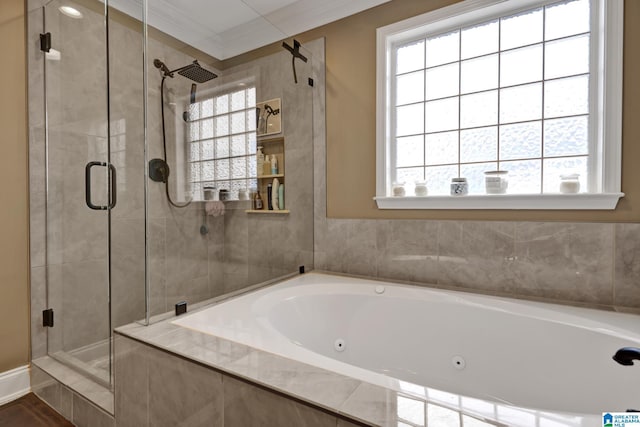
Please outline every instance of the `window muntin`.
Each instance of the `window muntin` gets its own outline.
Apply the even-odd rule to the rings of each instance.
[[[226,189],[230,191],[230,198],[237,199],[239,189],[249,189],[257,186],[256,155],[256,87],[247,87],[243,89],[218,95],[189,105],[189,121],[187,133],[188,177],[195,200],[201,200],[204,186],[213,186],[219,189]]]
[[[451,177],[464,176],[469,180],[471,194],[484,194],[483,171],[500,169],[509,170],[510,193],[558,193],[560,173],[580,172],[583,189],[589,189],[589,145],[590,33],[590,5],[588,0],[572,0],[551,4],[438,34],[426,34],[421,38],[400,42],[392,47],[391,112],[391,180],[401,182],[427,181],[430,195],[448,195]]]

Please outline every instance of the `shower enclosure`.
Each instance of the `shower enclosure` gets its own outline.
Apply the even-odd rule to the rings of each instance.
[[[313,269],[313,159],[314,95],[315,59],[303,44],[298,50],[308,61],[296,61],[297,84],[291,70],[291,54],[288,50],[231,64],[193,43],[185,15],[166,26],[166,2],[158,1],[133,2],[112,0],[29,0],[29,101],[31,198],[33,359],[48,357],[108,388],[112,386],[112,330],[130,322],[152,323],[157,316],[172,312],[179,301],[191,305],[298,272],[299,268]],[[279,99],[281,132],[257,135],[256,103]],[[267,186],[276,183],[283,185],[283,210],[256,211],[246,196],[259,189],[266,199]],[[274,174],[257,170],[257,145],[278,158],[279,170]],[[204,187],[215,187],[228,201],[204,201]],[[284,40],[284,34],[260,17],[265,33]]]

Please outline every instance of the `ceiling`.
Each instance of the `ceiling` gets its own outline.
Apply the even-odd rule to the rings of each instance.
[[[150,25],[218,59],[223,60],[360,12],[391,0],[148,0],[148,20]],[[129,15],[141,20],[142,0],[109,0],[110,5]]]

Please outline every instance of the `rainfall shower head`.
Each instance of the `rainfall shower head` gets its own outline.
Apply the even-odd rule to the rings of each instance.
[[[174,70],[169,70],[167,66],[159,59],[154,59],[154,66],[162,71],[164,76],[173,78],[175,72],[198,83],[203,83],[218,77],[215,73],[209,71],[201,67],[196,59],[192,63]]]
[[[179,69],[175,70],[179,74],[192,80],[198,83],[203,83],[218,77],[215,73],[209,71],[201,67],[196,59],[193,63]]]

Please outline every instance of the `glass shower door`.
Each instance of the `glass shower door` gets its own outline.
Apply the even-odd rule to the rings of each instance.
[[[48,307],[53,310],[53,326],[48,328],[48,355],[75,368],[107,385],[111,384],[110,247],[110,226],[111,210],[117,202],[115,169],[111,163],[109,135],[107,36],[105,5],[97,0],[84,0],[80,2],[53,0],[44,7],[44,30],[41,42],[45,58],[46,140],[46,206],[47,246],[46,250]]]

